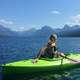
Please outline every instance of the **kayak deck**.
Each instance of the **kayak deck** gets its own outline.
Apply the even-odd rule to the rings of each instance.
[[[20,67],[42,67],[56,65],[60,65],[61,63],[61,59],[56,60],[52,59],[50,60],[46,59],[48,60],[42,59],[37,61],[39,62],[35,63],[32,63],[33,59],[28,59],[30,60],[25,60],[11,63],[7,64],[5,64],[5,66],[9,66]],[[64,59],[63,64],[69,63],[71,62],[66,59]]]
[[[51,59],[45,58],[47,59],[43,58],[45,59],[40,59],[38,62],[33,64],[32,61],[34,59],[29,59],[21,61],[14,62],[3,65],[5,64],[1,65],[3,66],[3,73],[5,74],[18,73],[31,73],[34,72],[32,73],[36,72],[49,71],[55,70],[59,70],[67,68],[69,68],[74,67],[72,66],[76,64],[73,64],[71,60],[60,58],[55,58]],[[73,54],[66,56],[70,58],[77,60],[75,59],[80,59],[80,54]]]

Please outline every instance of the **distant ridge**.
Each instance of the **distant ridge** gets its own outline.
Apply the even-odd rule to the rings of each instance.
[[[6,26],[0,25],[0,36],[18,36],[16,31],[13,31],[8,28],[4,27]]]
[[[76,25],[70,26],[66,24],[65,24],[63,28],[61,29],[58,28],[54,29],[49,26],[46,25],[42,27],[42,28],[37,30],[34,28],[30,29],[26,31],[23,31],[19,32],[13,31],[8,28],[4,27],[6,26],[0,25],[0,36],[11,36],[24,37],[47,37],[51,35],[52,33],[56,33],[59,37],[80,37],[80,25]]]
[[[66,24],[67,25],[64,25],[63,29],[60,30],[57,34],[61,37],[80,37],[80,25],[76,25],[70,26]]]

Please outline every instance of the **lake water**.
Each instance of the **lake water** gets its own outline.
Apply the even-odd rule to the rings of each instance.
[[[7,63],[15,61],[22,60],[29,58],[31,58],[35,57],[38,52],[39,51],[41,47],[45,46],[48,40],[47,38],[36,38],[38,39],[29,38],[23,37],[25,38],[20,37],[16,38],[18,37],[1,37],[0,40],[0,64]],[[66,37],[68,38],[58,38],[57,43],[58,50],[65,53],[65,54],[70,53],[80,53],[80,38],[79,37],[77,38],[70,38]]]
[[[49,39],[41,38],[36,39],[30,38],[19,38],[21,37],[17,38],[11,37],[12,38],[8,37],[2,37],[4,38],[0,38],[0,64],[9,62],[13,61],[22,60],[23,59],[35,57],[41,47],[45,46],[48,40]],[[65,53],[65,54],[68,53],[79,53],[80,51],[80,38],[58,38],[57,43],[58,50]]]

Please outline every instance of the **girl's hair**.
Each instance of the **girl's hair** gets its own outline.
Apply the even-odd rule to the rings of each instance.
[[[52,39],[57,40],[57,35],[56,34],[52,34],[50,37],[50,39],[54,38]]]

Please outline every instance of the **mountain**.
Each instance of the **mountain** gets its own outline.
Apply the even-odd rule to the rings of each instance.
[[[40,29],[35,32],[34,35],[36,37],[47,37],[55,31],[49,26],[46,25],[44,26]]]
[[[5,27],[1,25],[0,26],[0,36],[11,36],[24,37],[33,37],[34,38],[45,37],[45,38],[50,36],[52,33],[56,33],[59,37],[80,37],[80,25],[76,25],[70,26],[66,24],[67,25],[63,25],[65,26],[61,29],[58,28],[54,29],[49,26],[46,25],[42,27],[42,28],[37,30],[34,28],[28,29],[30,30],[18,32],[10,30],[10,29]]]
[[[35,31],[33,35],[32,33],[32,37],[49,37],[52,33],[56,33],[59,37],[80,37],[80,25],[76,25],[70,26],[66,24],[65,24],[63,28],[61,29],[58,28],[54,29],[49,26],[46,25],[44,26],[40,29]]]
[[[48,37],[52,32],[53,34],[53,29],[49,26],[46,25],[44,26],[40,29],[36,30],[37,29],[32,28],[26,31],[18,32],[19,36],[30,37],[36,38],[41,37]]]
[[[0,36],[17,36],[17,32],[13,31],[8,28],[7,28],[2,25],[0,25]]]
[[[32,28],[26,31],[23,31],[17,32],[19,36],[24,36],[25,37],[32,36],[36,31],[36,29],[34,28]]]
[[[57,33],[59,35],[57,36],[64,37],[80,37],[80,25],[76,25],[70,26],[66,24],[67,25],[63,25],[65,26]]]

